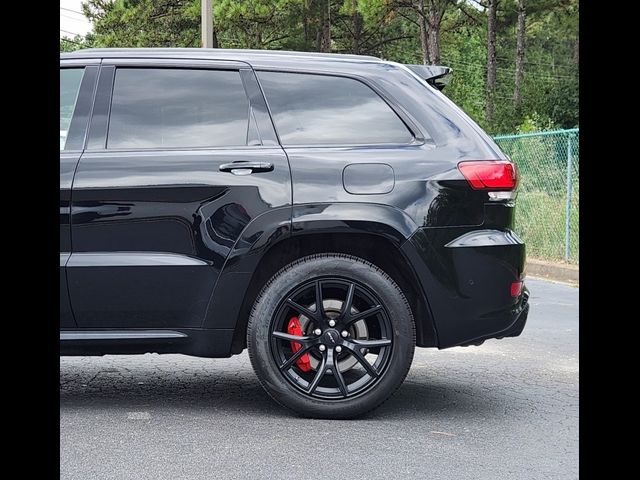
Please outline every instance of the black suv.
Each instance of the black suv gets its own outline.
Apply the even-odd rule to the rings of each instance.
[[[278,402],[308,417],[353,418],[379,405],[401,384],[410,367],[415,346],[441,348],[482,343],[485,339],[519,336],[527,320],[529,294],[523,284],[526,247],[512,231],[517,174],[514,165],[473,121],[439,91],[449,72],[446,68],[404,65],[366,56],[214,49],[102,49],[60,55],[60,346],[62,356],[157,352],[225,358],[248,349],[254,369],[265,390]]]

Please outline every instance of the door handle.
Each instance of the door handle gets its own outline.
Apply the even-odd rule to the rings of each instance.
[[[219,171],[231,173],[235,175],[248,175],[252,173],[257,173],[273,171],[274,167],[273,163],[265,162],[236,161],[238,162],[227,163],[219,166]]]

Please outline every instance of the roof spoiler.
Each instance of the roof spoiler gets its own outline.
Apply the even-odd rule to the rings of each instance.
[[[431,85],[440,90],[450,83],[452,72],[452,68],[444,66],[430,65],[417,65],[407,64],[406,66],[419,76],[425,80]]]

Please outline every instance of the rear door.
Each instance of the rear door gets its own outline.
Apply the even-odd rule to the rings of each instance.
[[[84,146],[86,132],[99,66],[99,61],[61,60],[60,65],[60,287],[60,328],[67,328],[74,327],[75,323],[70,304],[67,284],[66,265],[72,250],[70,222],[71,188],[76,167]]]
[[[102,65],[87,147],[78,166],[73,186],[72,224],[73,253],[68,263],[69,287],[77,324],[83,328],[194,328],[202,325],[214,286],[228,254],[244,229],[257,216],[274,209],[284,208],[290,211],[291,199],[290,173],[286,156],[278,144],[253,72],[248,65],[238,62],[159,60],[105,60]]]

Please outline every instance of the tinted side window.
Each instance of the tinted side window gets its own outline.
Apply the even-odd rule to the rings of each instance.
[[[66,142],[82,79],[84,72],[84,68],[68,68],[64,69],[60,69],[60,150],[64,150]]]
[[[115,76],[107,142],[107,148],[151,148],[237,146],[246,145],[249,114],[249,103],[238,71],[127,68],[117,70]]]
[[[318,144],[364,144],[409,143],[414,137],[402,121],[384,100],[368,86],[356,80],[348,78],[322,75],[274,72],[258,72],[258,77],[265,93],[281,142],[285,145]]]

